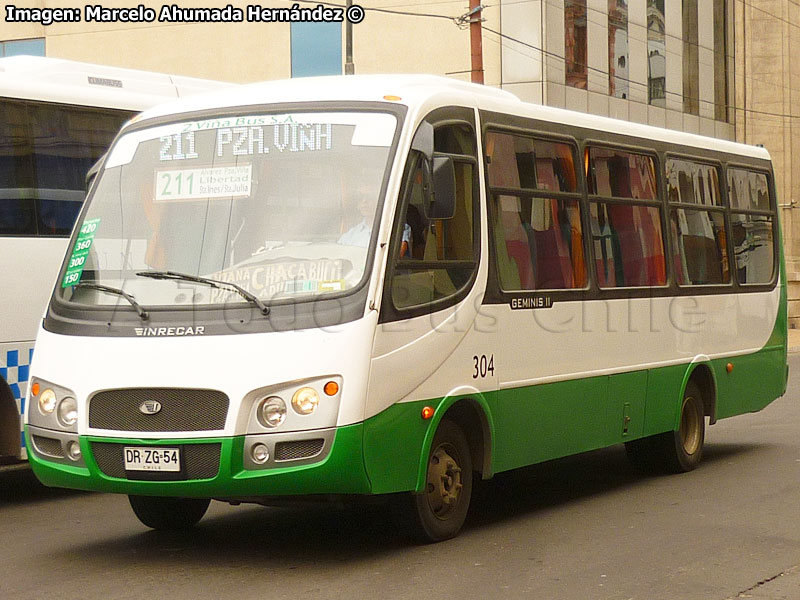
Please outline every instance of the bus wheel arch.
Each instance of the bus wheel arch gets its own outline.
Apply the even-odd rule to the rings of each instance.
[[[685,395],[687,386],[694,384],[698,389],[703,401],[703,414],[709,418],[709,425],[716,423],[717,407],[717,391],[716,378],[713,370],[707,361],[693,363],[693,368],[687,371],[682,386],[682,397]],[[677,418],[680,419],[680,413]]]
[[[705,436],[705,417],[709,416],[711,424],[715,421],[716,409],[716,388],[713,372],[707,363],[701,362],[687,370],[680,390],[673,429],[665,432],[625,443],[626,454],[635,467],[647,473],[658,472],[683,473],[695,469],[702,459]]]
[[[463,399],[450,406],[443,416],[443,420],[453,421],[464,433],[470,448],[472,466],[473,470],[479,473],[484,480],[492,476],[492,442],[491,426],[485,407],[475,400],[469,399]]]
[[[491,477],[491,424],[484,398],[446,398],[441,404],[427,434],[422,450],[417,485],[415,491],[404,496],[400,512],[404,525],[416,540],[422,542],[437,542],[451,538],[458,534],[469,510],[474,478],[477,473],[484,478]]]
[[[20,416],[17,403],[10,388],[4,379],[0,376],[0,456],[4,457],[11,456],[18,458],[20,454],[21,439],[20,434]]]

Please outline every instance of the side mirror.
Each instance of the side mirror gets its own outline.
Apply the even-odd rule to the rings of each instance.
[[[448,156],[434,156],[432,163],[433,198],[426,212],[429,219],[452,219],[455,213],[456,195],[456,184],[454,163],[452,158]]]
[[[430,123],[423,121],[419,126],[412,141],[411,149],[422,153],[426,159],[430,160],[433,158],[434,146],[434,131],[433,127]]]

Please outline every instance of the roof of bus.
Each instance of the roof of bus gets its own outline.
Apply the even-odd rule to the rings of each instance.
[[[135,110],[139,111],[171,99],[230,86],[234,84],[194,78],[45,57],[25,56],[0,58],[0,96],[14,98]]]
[[[220,108],[277,103],[344,101],[394,102],[413,107],[431,101],[445,105],[451,104],[476,107],[488,110],[596,130],[612,132],[644,140],[658,139],[664,142],[698,147],[769,160],[769,154],[764,148],[616,119],[524,102],[512,93],[489,86],[474,84],[433,75],[357,75],[350,76],[314,77],[262,82],[238,86],[234,89],[222,89],[163,104],[146,111],[141,115],[142,119]]]

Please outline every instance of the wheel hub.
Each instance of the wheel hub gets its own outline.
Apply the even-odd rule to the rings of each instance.
[[[438,447],[432,455],[429,464],[427,482],[427,494],[429,503],[435,515],[441,518],[445,517],[455,509],[458,503],[462,487],[461,469],[458,463],[444,447]]]
[[[690,455],[694,454],[698,449],[700,445],[700,417],[696,408],[694,398],[688,397],[685,403],[680,425],[679,432],[685,452]]]

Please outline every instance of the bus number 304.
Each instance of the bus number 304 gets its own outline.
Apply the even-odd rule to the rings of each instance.
[[[487,357],[487,355],[473,356],[473,372],[472,377],[473,379],[484,378],[488,375],[494,376],[494,360],[493,353]]]

